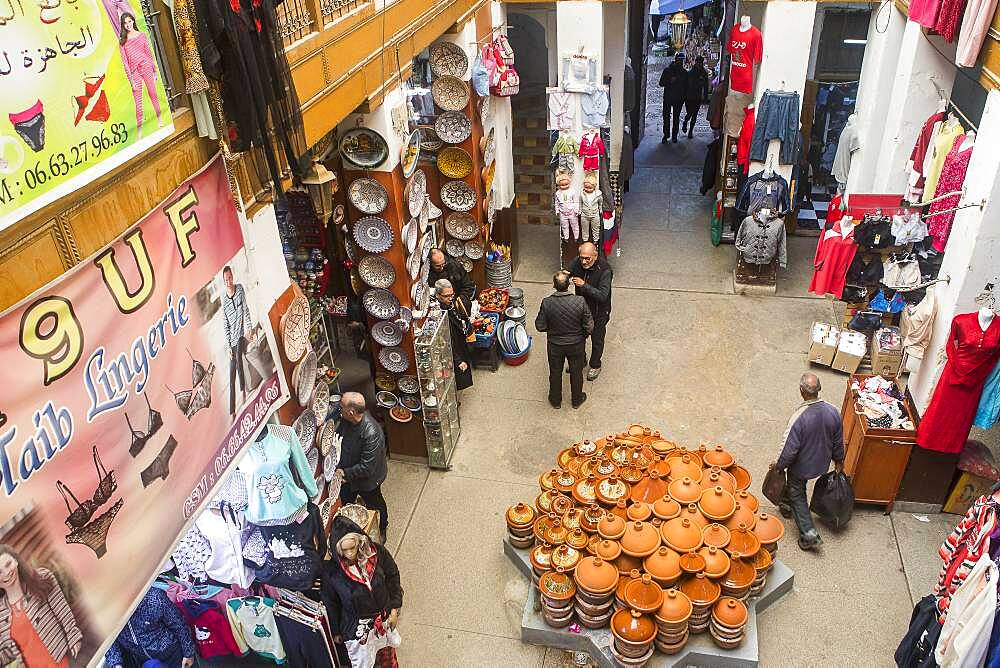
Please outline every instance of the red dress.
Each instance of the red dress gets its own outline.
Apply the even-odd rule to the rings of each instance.
[[[956,212],[952,210],[942,214],[932,215],[936,212],[953,209],[959,205],[962,190],[972,153],[972,146],[962,150],[965,134],[956,138],[951,150],[946,157],[934,196],[938,197],[947,193],[957,193],[948,197],[934,202],[930,205],[926,219],[928,226],[928,232],[933,238],[932,244],[934,249],[940,252],[944,251]]]
[[[917,435],[917,444],[926,449],[949,453],[958,453],[962,450],[970,432],[985,382],[1000,357],[1000,317],[995,317],[984,332],[980,326],[977,313],[965,313],[954,317],[946,346],[948,360],[935,389],[931,402],[920,423]]]
[[[814,274],[809,287],[809,291],[820,295],[831,294],[839,298],[842,294],[846,283],[846,273],[856,253],[858,247],[854,239],[854,232],[853,227],[846,237],[842,234],[841,221],[837,220],[830,229],[822,232],[818,242],[814,262]]]

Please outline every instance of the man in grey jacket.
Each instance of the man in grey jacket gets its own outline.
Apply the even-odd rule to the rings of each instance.
[[[542,300],[535,324],[536,330],[547,333],[547,350],[549,369],[549,402],[555,408],[560,408],[562,396],[562,370],[568,359],[570,371],[571,401],[574,409],[578,408],[588,397],[583,391],[583,371],[586,361],[586,339],[594,329],[594,321],[590,310],[584,298],[569,292],[570,272],[560,271],[553,276],[553,285],[556,292]]]
[[[380,511],[380,535],[385,541],[388,524],[388,511],[386,502],[381,491],[381,486],[387,475],[387,464],[385,438],[381,427],[367,411],[364,396],[355,392],[343,393],[341,401],[342,418],[337,430],[341,443],[341,455],[336,475],[341,481],[340,499],[343,504],[355,503],[359,495],[367,509]]]
[[[803,401],[789,419],[783,441],[783,447],[778,459],[771,467],[787,472],[787,482],[779,509],[785,518],[794,517],[799,533],[798,546],[804,550],[814,549],[823,543],[813,523],[807,500],[806,486],[808,481],[827,472],[832,459],[837,471],[843,470],[845,451],[841,417],[836,407],[819,399],[820,381],[815,374],[807,372],[801,376],[799,387]]]

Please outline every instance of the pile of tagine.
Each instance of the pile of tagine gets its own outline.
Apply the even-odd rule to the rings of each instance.
[[[577,623],[589,629],[612,627],[612,653],[622,666],[643,666],[657,649],[668,654],[681,651],[691,634],[708,632],[718,646],[732,649],[742,645],[747,614],[745,602],[762,591],[785,527],[779,518],[759,511],[757,498],[748,491],[752,477],[724,447],[703,445],[690,450],[662,437],[659,431],[633,423],[623,432],[577,443],[557,454],[556,467],[539,476],[541,492],[533,501],[514,504],[506,512],[509,542],[515,547],[528,550],[545,622],[558,629]]]

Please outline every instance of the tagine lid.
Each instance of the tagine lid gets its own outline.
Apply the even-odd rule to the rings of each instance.
[[[582,559],[575,570],[575,580],[580,587],[588,592],[602,594],[615,589],[619,580],[619,574],[615,566],[595,555]]]
[[[686,573],[694,574],[705,570],[705,561],[698,552],[692,550],[680,555],[679,561],[681,569]]]
[[[620,555],[622,550],[618,541],[603,539],[598,542],[595,548],[597,556],[606,561],[612,561]]]
[[[664,495],[653,503],[652,510],[655,516],[663,520],[670,520],[680,515],[681,511],[681,506],[678,502],[667,495]]]
[[[718,578],[726,575],[730,567],[730,559],[724,550],[711,546],[703,546],[698,552],[705,564],[704,571],[706,575],[711,578]]]
[[[612,540],[616,540],[622,537],[626,529],[626,521],[620,517],[608,511],[598,525],[598,533],[604,538]]]
[[[536,509],[543,513],[547,513],[552,511],[552,501],[560,494],[556,491],[550,489],[543,492],[536,497],[535,504]]]
[[[651,574],[645,573],[638,579],[633,579],[626,587],[624,591],[624,601],[632,608],[644,613],[651,613],[657,611],[662,604],[663,596],[662,588],[653,580]]]
[[[701,529],[695,525],[687,518],[675,518],[664,523],[661,527],[661,535],[666,545],[681,553],[696,549],[702,545],[702,536]]]
[[[670,548],[665,546],[661,546],[645,559],[643,564],[646,572],[653,576],[654,579],[665,581],[673,581],[681,575],[680,558],[678,554]]]
[[[521,502],[509,507],[506,513],[506,519],[508,526],[515,528],[525,528],[531,525],[534,521],[537,515],[536,510],[529,505]]]
[[[558,468],[554,468],[541,474],[539,478],[539,485],[543,491],[550,490],[555,488],[555,481],[556,479],[562,471]]]
[[[678,479],[674,479],[668,486],[668,492],[671,497],[679,503],[684,504],[695,502],[699,500],[701,493],[700,485],[691,477],[686,475]]]
[[[735,494],[736,490],[735,483],[731,476],[723,475],[724,471],[712,471],[704,475],[700,483],[701,490],[710,490],[718,485],[731,494]]]
[[[704,463],[709,466],[718,466],[724,469],[731,467],[735,462],[734,457],[720,445],[716,446],[707,450],[702,456]]]
[[[613,504],[620,499],[624,499],[628,497],[630,489],[629,485],[616,476],[610,476],[609,478],[601,479],[597,486],[597,497],[600,502],[607,504]]]
[[[736,464],[729,468],[728,470],[733,476],[736,481],[736,486],[738,490],[746,490],[750,487],[752,480],[752,476],[748,469],[740,465]]]
[[[714,603],[717,600],[721,593],[720,585],[714,581],[709,579],[704,573],[698,573],[683,580],[679,588],[690,600],[693,604],[700,605],[706,605]]]
[[[570,532],[565,541],[565,544],[573,548],[581,551],[585,549],[589,540],[589,536],[581,528],[577,527]]]
[[[551,568],[551,555],[553,547],[546,543],[542,543],[533,547],[529,553],[529,558],[533,567],[539,571],[546,570]]]
[[[655,617],[658,621],[669,624],[681,624],[688,621],[693,611],[693,606],[689,598],[681,591],[675,588],[671,588],[664,592],[663,602],[659,610],[655,613]]]
[[[596,490],[599,479],[592,473],[577,481],[572,491],[572,495],[576,501],[584,505],[588,505],[596,501]]]
[[[731,532],[743,525],[748,529],[752,530],[756,523],[756,515],[746,507],[737,502],[736,507],[733,514],[723,523]]]
[[[754,513],[758,512],[759,506],[759,501],[755,495],[745,490],[738,490],[735,495],[737,503]]]
[[[727,596],[720,598],[718,602],[713,606],[712,615],[718,622],[724,626],[731,628],[736,628],[744,626],[748,619],[748,612],[744,603],[732,597]]]
[[[577,443],[573,446],[577,456],[584,457],[589,457],[597,453],[598,447],[596,443],[585,438],[583,441]]]
[[[639,501],[637,501],[627,507],[627,516],[630,521],[647,521],[652,517],[653,513],[649,504]]]
[[[577,565],[583,556],[581,551],[566,544],[562,544],[553,549],[550,559],[553,569],[562,567],[567,572],[573,570]]]
[[[670,457],[667,461],[670,465],[670,478],[675,482],[685,477],[689,477],[695,482],[700,482],[703,470],[700,464],[689,454],[682,454],[684,455]]]
[[[562,518],[558,517],[550,519],[547,526],[542,531],[541,539],[553,545],[557,545],[564,542],[570,531],[563,523]]]
[[[567,511],[574,507],[574,503],[572,499],[558,492],[552,499],[551,507],[553,512],[559,515],[563,514]]]
[[[759,573],[766,571],[773,565],[773,557],[768,550],[764,549],[765,550],[759,550],[754,556],[752,560],[752,564],[755,570]]]
[[[713,546],[721,549],[728,545],[730,538],[730,532],[724,525],[717,523],[711,523],[703,529],[702,533],[704,546]]]
[[[660,544],[660,536],[656,529],[649,523],[641,521],[628,522],[624,534],[620,542],[622,551],[631,556],[644,557],[654,552]]]
[[[735,529],[730,529],[730,541],[727,549],[734,557],[736,552],[748,557],[752,557],[760,549],[761,545],[759,538],[752,532],[747,529],[745,525],[741,524]]]
[[[775,543],[783,537],[785,530],[784,526],[781,520],[775,516],[767,513],[761,513],[757,515],[757,521],[754,527],[753,532],[758,538],[762,544],[771,544]]]
[[[567,600],[573,597],[576,592],[576,585],[572,577],[560,567],[555,570],[548,571],[541,576],[538,584],[541,594],[547,598],[552,600],[559,601]]]
[[[644,502],[651,503],[668,492],[668,483],[661,478],[658,472],[654,470],[643,476],[632,488],[630,492],[630,498],[635,502]]]
[[[701,495],[698,506],[703,515],[712,520],[724,520],[733,514],[736,507],[736,502],[732,494],[731,494],[720,486],[704,490]]]
[[[733,589],[740,589],[751,585],[756,578],[756,571],[751,563],[746,560],[739,552],[732,552],[730,567],[725,577],[724,581],[727,586]]]
[[[612,616],[610,627],[614,636],[626,642],[639,645],[652,641],[656,635],[657,627],[655,623],[650,617],[635,610],[621,609]]]
[[[652,440],[649,445],[653,452],[659,455],[666,455],[677,448],[676,443],[662,438]]]

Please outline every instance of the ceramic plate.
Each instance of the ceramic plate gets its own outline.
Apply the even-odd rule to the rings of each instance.
[[[311,471],[314,477],[319,473],[320,455],[319,450],[314,446],[308,449],[306,453],[306,458]]]
[[[463,256],[456,259],[459,263],[467,273],[471,273],[474,268],[473,262],[467,257]]]
[[[283,344],[286,356],[292,363],[296,362],[302,358],[309,346],[309,331],[311,323],[310,309],[308,299],[303,295],[299,295],[292,302],[281,318],[280,323]]]
[[[429,62],[432,72],[436,77],[449,76],[464,78],[469,66],[469,59],[464,49],[460,46],[451,42],[441,41],[429,45]]]
[[[403,423],[411,421],[413,417],[413,413],[408,409],[398,405],[391,408],[389,412],[392,418],[397,421]]]
[[[404,178],[409,178],[416,169],[420,155],[421,130],[418,128],[412,131],[405,139],[401,151],[401,167]]]
[[[451,179],[462,179],[469,175],[472,171],[473,167],[471,156],[463,149],[453,146],[440,150],[437,163],[438,170],[445,176]]]
[[[420,410],[421,406],[420,400],[418,396],[414,394],[410,394],[399,397],[400,405],[408,409],[412,412],[417,412]]]
[[[345,208],[342,204],[338,204],[335,208],[333,214],[333,220],[335,224],[341,224],[344,220],[345,212]]]
[[[393,393],[386,391],[381,391],[376,394],[376,400],[379,406],[386,408],[390,408],[398,404],[398,398]]]
[[[416,248],[418,237],[418,228],[419,224],[416,218],[412,218],[402,229],[402,237],[406,247],[408,254],[412,254]]]
[[[359,276],[364,283],[370,287],[377,288],[388,289],[395,281],[395,269],[388,259],[380,255],[365,255],[358,263],[357,267]]]
[[[450,144],[458,144],[463,142],[471,136],[472,126],[470,119],[461,112],[448,111],[438,116],[435,122],[435,131],[440,139]]]
[[[406,197],[408,209],[411,216],[418,216],[424,205],[426,193],[427,177],[423,170],[417,169],[408,182],[404,193]]]
[[[329,385],[324,378],[320,378],[315,383],[310,400],[310,407],[319,420],[324,421],[329,411],[330,401],[330,394]]]
[[[379,321],[371,329],[372,338],[381,346],[397,346],[402,342],[403,334],[399,327],[393,321]]]
[[[495,142],[494,131],[492,128],[488,134],[483,152],[483,163],[488,166],[493,163],[495,156]]]
[[[419,252],[410,255],[407,259],[407,270],[411,279],[412,280],[416,280],[419,274],[422,258]]]
[[[399,308],[399,301],[393,293],[383,289],[374,288],[365,292],[362,298],[364,308],[371,316],[380,320],[392,319],[397,315]]]
[[[407,370],[409,366],[409,358],[405,350],[399,347],[385,347],[380,350],[378,357],[380,364],[387,370],[394,373],[401,373]]]
[[[400,377],[397,382],[397,387],[401,393],[410,394],[415,394],[419,392],[419,384],[416,376],[408,375]]]
[[[430,267],[430,262],[425,259],[421,265],[419,279],[420,282],[427,283],[429,275]]]
[[[320,453],[324,458],[328,458],[336,448],[334,446],[337,424],[334,420],[325,421],[322,427],[318,438]]]
[[[429,195],[425,195],[425,201],[420,211],[418,218],[420,230],[421,234],[426,232],[430,222],[430,200]]]
[[[392,375],[384,371],[380,371],[376,373],[375,384],[379,389],[390,392],[396,389],[396,382]]]
[[[299,438],[301,445],[306,449],[310,448],[315,440],[317,429],[317,423],[315,414],[309,409],[305,409],[292,424],[293,429]]]
[[[445,250],[448,255],[456,258],[464,256],[464,243],[456,239],[450,239],[446,241]]]
[[[353,262],[357,260],[358,252],[356,245],[349,237],[345,237],[345,249],[347,257]]]
[[[418,253],[426,260],[429,255],[433,242],[432,233],[428,233],[423,235],[420,240]]]
[[[443,146],[443,142],[441,140],[436,134],[432,125],[421,125],[417,127],[421,132],[421,150],[431,153],[435,152]]]
[[[356,222],[353,229],[353,236],[359,246],[364,250],[370,253],[381,253],[389,249],[393,242],[393,232],[388,222],[376,216],[366,216]]]
[[[456,212],[448,215],[445,220],[445,229],[449,235],[457,239],[464,241],[473,240],[479,233],[478,225],[472,215],[468,213]]]
[[[388,194],[382,184],[374,179],[365,177],[352,181],[348,189],[348,199],[360,212],[372,215],[376,215],[384,211],[388,204]]]
[[[442,210],[435,206],[431,200],[429,194],[426,197],[426,201],[425,205],[428,219],[436,219],[442,217]]]
[[[483,182],[484,190],[488,192],[492,191],[492,187],[494,179],[496,162],[492,162],[484,167],[481,172]]]
[[[481,98],[479,102],[479,112],[482,125],[485,127],[489,125],[487,121],[492,111],[492,97],[488,95]]]
[[[409,329],[412,319],[412,314],[410,308],[403,306],[401,306],[399,310],[399,315],[396,321],[404,331]]]
[[[350,279],[352,288],[355,294],[361,294],[364,290],[364,286],[358,275],[356,268],[353,268],[350,273]]]
[[[445,75],[437,78],[432,84],[431,89],[433,101],[437,106],[446,111],[457,111],[467,107],[470,97],[470,90],[468,84],[455,76]]]
[[[477,260],[483,257],[484,253],[484,247],[481,241],[472,240],[474,241],[468,241],[464,244],[465,256],[472,260]]]
[[[297,364],[293,371],[293,376],[296,380],[295,385],[297,398],[300,406],[304,407],[310,404],[313,390],[316,383],[316,375],[318,359],[315,352],[310,349]]]
[[[472,210],[476,205],[476,194],[472,187],[463,181],[448,181],[441,189],[441,198],[444,204],[450,209],[454,211],[465,212]]]
[[[355,166],[366,169],[377,167],[385,162],[388,157],[388,146],[384,138],[377,132],[368,128],[355,128],[345,132],[340,141],[340,152],[345,160]]]
[[[411,287],[410,292],[411,300],[415,303],[419,300],[419,296],[421,291],[429,288],[424,283],[415,282]]]
[[[335,499],[332,496],[328,496],[328,498],[322,502],[319,508],[322,523],[325,531],[330,523],[330,516],[333,504]],[[326,474],[324,469],[324,476],[328,481],[332,478],[326,478]]]

